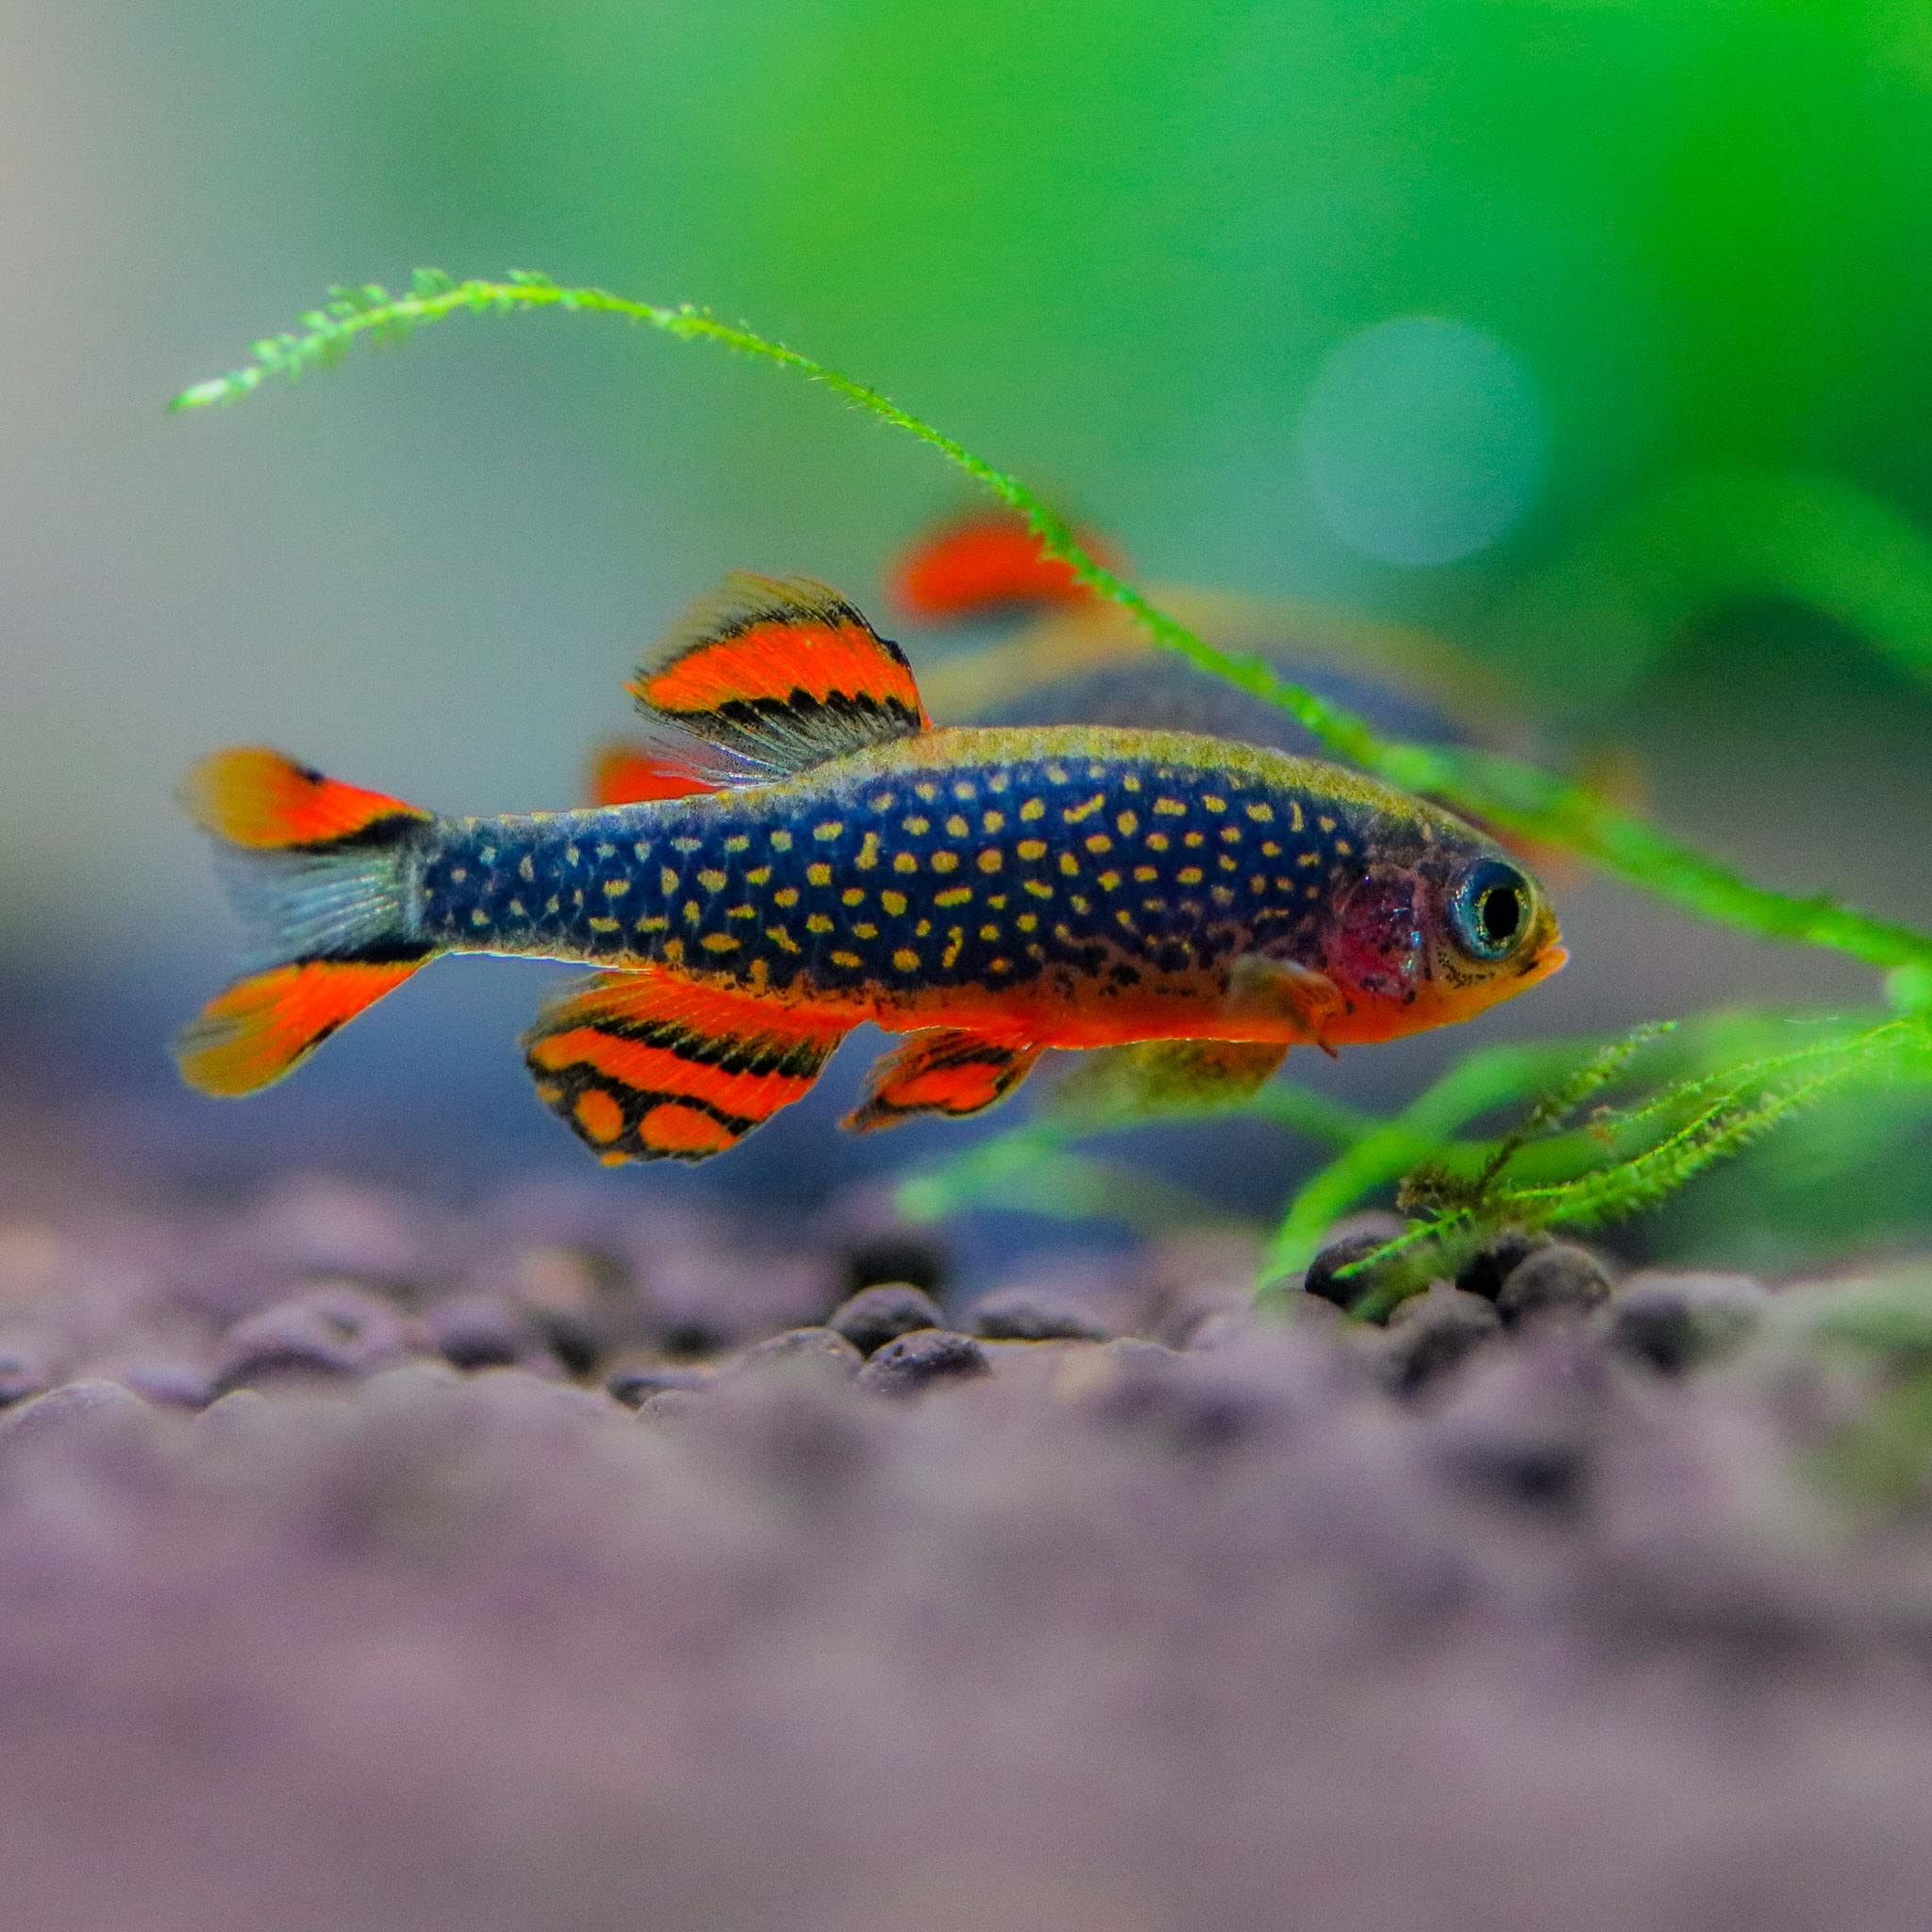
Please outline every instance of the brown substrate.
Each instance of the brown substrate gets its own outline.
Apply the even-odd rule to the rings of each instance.
[[[303,1931],[1215,1932],[1923,1926],[1932,1877],[1932,1540],[1910,1508],[1858,1509],[1820,1484],[1812,1465],[1883,1396],[1885,1370],[1824,1355],[1749,1283],[1592,1280],[1588,1257],[1535,1255],[1370,1329],[1313,1293],[1266,1324],[1241,1314],[1239,1245],[1208,1241],[1008,1285],[974,1309],[935,1310],[903,1285],[832,1312],[855,1281],[921,1270],[920,1248],[855,1220],[751,1250],[696,1216],[590,1226],[565,1198],[458,1220],[408,1198],[309,1183],[232,1214],[11,1220],[0,1246],[0,1861],[9,1926]]]

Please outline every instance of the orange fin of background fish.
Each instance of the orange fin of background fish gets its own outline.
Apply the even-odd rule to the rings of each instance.
[[[1054,1088],[1053,1112],[1071,1119],[1096,1122],[1228,1108],[1249,1100],[1280,1068],[1291,1047],[1285,1043],[1204,1041],[1151,1041],[1081,1051],[1065,1057],[1072,1063]]]
[[[945,523],[908,547],[891,575],[890,593],[902,608],[931,621],[962,621],[991,614],[1082,605],[1094,601],[1096,595],[1060,560],[1047,554],[1023,517],[994,513],[976,513]],[[1099,562],[1111,562],[1111,547],[1083,529],[1078,541]]]
[[[395,798],[329,778],[279,752],[266,747],[237,747],[215,753],[193,766],[183,786],[183,803],[200,828],[235,845],[256,851],[314,846],[363,836],[390,820],[428,818],[430,814]]]
[[[851,1024],[756,996],[695,984],[659,969],[596,974],[548,1003],[522,1043],[540,1097],[608,1164],[642,1159],[699,1160],[727,1149],[781,1108],[805,1095]]]
[[[961,1117],[976,1113],[997,1103],[1027,1075],[1042,1049],[954,1028],[922,1031],[874,1064],[859,1105],[841,1124],[856,1132],[874,1131],[922,1113]]]
[[[809,580],[735,574],[713,595],[695,606],[642,662],[630,689],[657,736],[648,756],[666,772],[680,772],[701,787],[757,782],[931,728],[911,671],[897,645],[880,637],[856,608],[828,588]]]
[[[242,978],[209,1002],[177,1037],[175,1052],[181,1074],[190,1085],[211,1096],[235,1097],[258,1091],[293,1072],[325,1039],[418,971],[427,955],[393,960],[318,958],[285,963]]]
[[[607,808],[689,795],[712,789],[673,764],[667,764],[636,744],[613,741],[599,748],[591,758],[589,804],[594,808]]]

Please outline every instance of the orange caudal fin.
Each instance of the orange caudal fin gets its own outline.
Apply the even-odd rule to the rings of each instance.
[[[684,771],[653,756],[649,750],[630,742],[613,740],[595,750],[591,759],[588,802],[594,808],[608,808],[676,797],[713,789],[697,781]]]
[[[200,828],[229,844],[251,850],[277,850],[329,843],[368,834],[395,821],[426,821],[430,815],[397,799],[332,779],[277,751],[265,747],[238,747],[213,754],[192,768],[182,787],[182,801]]]
[[[984,511],[948,521],[908,546],[890,575],[890,593],[901,608],[931,622],[960,622],[1005,613],[1076,606],[1093,601],[1094,594],[1063,561],[1047,554],[1023,517],[1001,511]],[[1111,547],[1084,528],[1078,534],[1082,545],[1102,563],[1112,562]]]
[[[726,1150],[776,1111],[806,1094],[850,1025],[746,994],[701,986],[658,969],[593,974],[548,1004],[523,1043],[540,1098],[608,1164],[662,1158],[694,1161]]]
[[[695,789],[756,783],[798,772],[835,758],[917,734],[930,726],[908,664],[896,644],[879,636],[854,607],[824,585],[803,578],[772,578],[740,572],[694,608],[646,655],[630,687],[652,736],[646,756],[663,771],[682,774]]]
[[[333,1032],[407,978],[434,953],[418,936],[409,878],[409,858],[431,822],[430,815],[390,796],[337,782],[275,751],[254,747],[218,753],[194,768],[184,788],[184,802],[195,821],[219,842],[231,898],[258,932],[253,968],[208,1005],[178,1037],[175,1054],[185,1080],[204,1092],[225,1097],[251,1093],[287,1075]]]
[[[924,1113],[963,1118],[998,1103],[1024,1078],[1041,1053],[1041,1047],[955,1029],[922,1030],[874,1066],[859,1106],[841,1124],[855,1132],[869,1132]]]

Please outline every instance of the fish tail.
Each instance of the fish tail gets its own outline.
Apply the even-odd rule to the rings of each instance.
[[[228,894],[258,937],[245,971],[183,1028],[175,1044],[175,1059],[188,1084],[208,1094],[232,1097],[258,1091],[290,1074],[332,1033],[409,976],[440,950],[421,937],[414,885],[431,815],[393,798],[335,781],[271,749],[248,747],[216,753],[193,768],[183,790],[183,801],[197,824],[216,841]]]

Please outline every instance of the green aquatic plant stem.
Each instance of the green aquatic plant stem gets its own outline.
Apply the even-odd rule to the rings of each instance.
[[[1404,789],[1441,797],[1482,818],[1567,847],[1645,890],[1706,918],[1771,938],[1840,950],[1880,969],[1932,964],[1932,933],[1856,911],[1824,895],[1793,896],[1758,885],[1581,787],[1510,758],[1385,740],[1357,716],[1281,677],[1258,656],[1222,652],[1164,612],[1085,551],[1067,524],[1021,481],[881,394],[797,351],[689,305],[666,308],[591,288],[565,288],[536,275],[457,281],[439,271],[420,271],[408,293],[394,295],[376,285],[337,289],[326,306],[302,316],[300,330],[258,341],[251,364],[182,391],[170,407],[190,409],[236,401],[274,375],[292,378],[336,360],[362,335],[397,341],[415,328],[458,313],[494,314],[554,308],[615,315],[685,340],[707,340],[794,371],[929,446],[1024,518],[1043,546],[1084,584],[1128,610],[1161,646],[1291,715],[1335,753]]]

